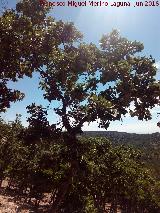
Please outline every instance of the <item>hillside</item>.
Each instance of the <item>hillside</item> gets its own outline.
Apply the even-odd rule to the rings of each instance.
[[[113,143],[119,144],[123,144],[135,146],[141,147],[152,146],[152,147],[157,146],[160,144],[160,133],[157,132],[152,134],[144,134],[128,133],[124,132],[110,131],[85,131],[83,134],[83,135],[88,136],[100,136],[109,138]]]

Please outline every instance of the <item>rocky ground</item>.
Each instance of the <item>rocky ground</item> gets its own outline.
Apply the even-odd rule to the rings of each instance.
[[[0,195],[0,213],[33,213],[48,212],[43,209],[35,210],[30,206],[22,203],[23,202],[19,202],[15,201],[15,198],[11,196],[7,195]],[[106,209],[109,209],[110,205],[108,205],[107,204]],[[117,213],[121,213],[120,209],[119,211],[118,209]],[[108,211],[109,213],[109,210]]]
[[[17,195],[15,192],[15,190],[7,190],[7,181],[3,181],[0,190],[0,213],[45,213],[49,212],[47,211],[49,204],[49,202],[48,202],[50,199],[47,193],[46,196],[45,196],[38,209],[35,207],[35,203],[34,200],[30,200],[32,201],[29,203],[25,201],[23,197],[17,197]],[[107,206],[106,204],[106,209],[109,213],[110,205],[109,203]],[[121,212],[118,208],[117,213],[121,213]]]
[[[4,195],[5,196],[1,195],[0,196],[0,213],[14,213],[18,212],[29,213],[29,210],[25,209],[23,210],[21,209],[23,211],[19,211],[20,209],[20,206],[16,203],[14,202],[14,198],[10,196]]]
[[[5,192],[5,194],[2,193],[4,192],[1,192],[0,197],[0,213],[37,213],[35,212],[42,213],[47,212],[45,206],[41,204],[38,210],[36,209],[34,205],[34,201],[33,201],[29,204],[24,202],[24,200],[22,199],[18,199],[13,196],[12,195]]]
[[[39,212],[37,213],[42,213],[46,212],[46,210],[48,206],[48,197],[46,196],[43,201],[43,202],[40,203],[40,206],[38,210],[36,209],[34,199],[29,203],[25,201],[26,200],[22,197],[18,197],[14,190],[7,190],[7,185],[8,185],[7,181],[3,181],[0,190],[0,213],[34,213]]]

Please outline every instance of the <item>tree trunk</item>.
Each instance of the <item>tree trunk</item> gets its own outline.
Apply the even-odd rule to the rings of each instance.
[[[64,140],[66,144],[68,147],[70,154],[70,162],[69,162],[71,166],[70,167],[69,171],[68,171],[65,179],[61,184],[58,190],[58,192],[50,210],[50,213],[57,213],[59,212],[59,208],[64,199],[66,194],[69,190],[70,187],[72,183],[72,179],[74,178],[77,173],[79,167],[78,166],[77,143],[76,135],[72,135],[69,134],[65,135],[64,136]]]

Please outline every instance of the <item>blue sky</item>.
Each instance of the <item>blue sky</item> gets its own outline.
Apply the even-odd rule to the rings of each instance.
[[[140,41],[144,44],[145,50],[144,48],[143,54],[148,56],[151,55],[156,59],[156,65],[160,70],[160,28],[159,24],[160,18],[160,7],[123,7],[119,8],[113,7],[83,7],[75,8],[65,6],[67,7],[56,7],[51,11],[51,15],[57,19],[61,19],[64,21],[69,21],[74,22],[76,26],[83,34],[85,42],[92,42],[98,44],[100,39],[102,35],[107,33],[114,29],[118,29],[122,35],[126,37],[130,40],[135,40]],[[15,84],[10,83],[10,87],[18,89],[24,92],[26,96],[24,100],[20,102],[12,104],[10,109],[6,113],[1,116],[8,121],[14,119],[17,112],[23,115],[22,118],[24,125],[27,125],[26,120],[27,115],[25,107],[33,102],[39,104],[48,105],[43,99],[42,92],[36,88],[38,88],[38,76],[35,74],[33,79],[26,78],[22,80]],[[160,117],[157,117],[157,112],[160,112],[160,107],[156,107],[156,108],[152,110],[153,118],[151,121],[139,121],[135,118],[131,118],[127,116],[123,119],[123,123],[119,121],[111,123],[111,124],[108,130],[141,133],[147,133],[160,132],[160,128],[156,125]],[[85,130],[104,130],[98,128],[98,124],[95,122],[88,126],[88,124],[83,125]],[[58,119],[54,113],[51,110],[48,115],[50,122],[54,122]],[[14,0],[8,0],[7,7],[15,7],[16,1]],[[160,73],[159,71],[156,78],[160,79]],[[2,4],[0,3],[1,12],[2,10]],[[134,2],[133,0],[129,2]]]

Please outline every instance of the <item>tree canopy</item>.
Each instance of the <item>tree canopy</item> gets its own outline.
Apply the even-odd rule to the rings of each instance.
[[[125,38],[121,37],[118,31],[113,30],[109,35],[103,36],[99,47],[93,44],[89,44],[70,42],[62,42],[61,46],[58,50],[58,56],[55,61],[53,57],[49,58],[48,65],[42,73],[42,88],[45,92],[44,97],[51,102],[57,100],[61,102],[61,108],[55,108],[55,111],[62,119],[63,126],[69,131],[80,131],[85,121],[86,122],[91,122],[99,119],[99,125],[107,129],[109,125],[110,121],[118,120],[129,111],[127,109],[133,101],[134,103],[135,109],[130,111],[131,116],[136,116],[140,119],[150,119],[151,115],[149,110],[159,103],[159,88],[154,77],[156,73],[156,69],[154,65],[155,61],[151,57],[137,56],[143,49],[143,45],[139,42],[134,41],[134,42],[129,41]]]
[[[41,40],[43,36],[43,30],[45,27],[45,21],[46,13],[47,9],[39,5],[38,1],[24,1],[17,3],[15,10],[11,9],[4,12],[0,18],[0,47],[1,51],[0,56],[0,68],[1,66],[0,75],[0,112],[4,111],[10,107],[10,103],[17,100],[22,100],[24,96],[20,91],[16,90],[11,90],[8,86],[8,81],[17,81],[25,76],[32,77],[32,73],[37,70],[41,66],[43,65],[42,60],[42,47]]]
[[[1,112],[10,106],[10,102],[23,98],[23,95],[18,91],[12,91],[6,86],[9,80],[16,81],[26,75],[31,77],[34,71],[38,71],[41,76],[40,86],[44,92],[44,98],[50,102],[59,101],[61,107],[54,108],[55,112],[60,116],[62,126],[69,132],[79,133],[84,123],[99,120],[99,126],[107,129],[111,121],[120,120],[122,116],[129,112],[132,116],[136,116],[140,119],[151,119],[150,109],[159,103],[159,86],[155,78],[156,73],[155,60],[150,56],[148,57],[143,55],[142,51],[144,47],[142,43],[135,41],[130,41],[126,38],[122,37],[118,31],[114,30],[110,33],[102,36],[99,45],[83,42],[83,36],[75,27],[73,23],[66,23],[62,21],[57,21],[48,15],[49,8],[43,6],[36,0],[23,0],[16,4],[16,10],[8,10],[4,12],[0,19],[1,37],[0,43],[2,51],[0,59],[1,69]],[[128,111],[128,108],[133,102],[136,109]]]

